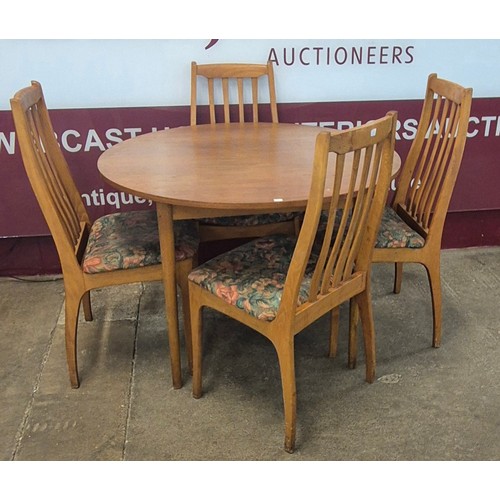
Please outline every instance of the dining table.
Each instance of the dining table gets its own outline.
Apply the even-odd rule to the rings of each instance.
[[[316,138],[320,132],[335,130],[317,126],[286,123],[261,123],[227,123],[177,127],[139,135],[114,145],[98,158],[98,169],[104,181],[114,188],[155,202],[157,212],[161,256],[162,260],[166,315],[169,342],[179,342],[179,327],[177,309],[177,292],[175,278],[175,254],[173,220],[295,211],[304,211],[309,197]],[[175,388],[182,385],[180,358],[171,366]],[[393,177],[398,171],[402,161],[396,152],[393,159]],[[333,181],[333,174],[325,187],[325,203],[328,203]],[[350,170],[346,164],[343,187],[347,193]]]

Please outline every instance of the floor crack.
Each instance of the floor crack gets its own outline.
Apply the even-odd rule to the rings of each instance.
[[[129,383],[129,389],[127,395],[127,410],[125,422],[124,437],[121,460],[126,460],[126,451],[129,433],[129,427],[131,416],[132,403],[136,365],[136,360],[138,339],[139,321],[141,302],[145,291],[145,287],[144,283],[140,283],[141,287],[141,292],[140,292],[137,306],[136,315],[133,349]]]
[[[65,301],[63,300],[60,311],[55,320],[55,324],[50,333],[46,349],[43,355],[39,370],[34,382],[34,383],[30,398],[26,406],[22,419],[15,436],[15,445],[11,457],[12,461],[16,460],[16,458],[26,431],[28,421],[31,415],[34,402],[35,396],[39,389],[43,372],[48,360],[51,351],[56,330],[57,330],[60,318],[63,311],[64,311]]]

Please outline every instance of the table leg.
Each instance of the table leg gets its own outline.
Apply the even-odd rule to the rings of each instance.
[[[175,258],[175,248],[172,209],[171,205],[157,203],[157,209],[160,245],[162,261],[163,275],[163,280],[165,299],[165,307],[170,353],[172,376],[174,390],[182,387],[179,335],[178,319],[176,275],[175,270],[176,263]]]

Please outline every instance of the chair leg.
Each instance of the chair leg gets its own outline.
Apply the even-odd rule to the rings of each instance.
[[[436,348],[440,347],[441,341],[442,319],[442,295],[440,269],[440,259],[439,257],[430,264],[424,264],[428,276],[431,294],[433,313],[433,341],[432,345]]]
[[[356,367],[357,357],[357,328],[359,321],[359,308],[357,303],[355,299],[351,299],[350,302],[349,332],[348,347],[348,368],[354,369]]]
[[[77,331],[79,311],[81,297],[66,292],[65,299],[65,342],[67,363],[71,387],[75,389],[79,387],[80,383],[79,382],[77,360]]]
[[[293,339],[288,343],[283,343],[276,347],[280,369],[282,385],[285,423],[285,436],[284,449],[289,453],[293,453],[295,449],[296,429],[296,384],[295,375],[294,346]]]
[[[294,228],[295,236],[298,236],[300,232],[301,226],[300,218],[299,217],[295,217],[294,220]]]
[[[192,391],[193,397],[197,399],[202,396],[202,309],[199,305],[196,295],[195,285],[191,285],[190,292],[191,337],[192,353],[192,362],[193,366],[192,375]]]
[[[395,265],[395,271],[394,284],[393,291],[395,294],[399,294],[401,289],[402,280],[403,274],[403,263],[401,262],[396,262]]]
[[[193,370],[192,351],[191,318],[190,313],[190,305],[188,279],[188,275],[193,267],[191,259],[186,261],[178,262],[176,265],[177,274],[176,278],[181,292],[182,307],[183,313],[183,325],[186,348],[189,370],[191,374]]]
[[[93,321],[93,317],[91,304],[91,300],[90,291],[86,291],[88,292],[85,292],[82,298],[84,317],[86,321]]]
[[[376,364],[375,341],[375,332],[370,290],[368,287],[366,290],[357,296],[357,302],[359,306],[359,312],[362,324],[365,353],[366,363],[366,381],[372,383],[375,378]]]
[[[337,354],[338,346],[339,324],[340,314],[340,308],[336,307],[331,311],[330,322],[330,333],[329,350],[329,354],[328,354],[330,358],[334,358]]]

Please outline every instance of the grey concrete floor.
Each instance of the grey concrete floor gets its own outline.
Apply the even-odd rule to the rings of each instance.
[[[425,271],[420,265],[407,265],[401,295],[392,294],[392,265],[374,265],[373,298],[377,337],[377,380],[372,384],[365,383],[362,345],[356,370],[346,368],[346,337],[342,335],[337,359],[327,359],[328,332],[326,319],[320,320],[296,337],[298,405],[297,451],[291,455],[283,451],[283,420],[280,382],[276,356],[268,340],[229,319],[208,310],[204,317],[204,396],[197,401],[191,397],[191,380],[183,357],[184,387],[172,390],[161,283],[129,285],[93,291],[94,322],[80,320],[78,350],[81,386],[77,391],[70,388],[66,368],[64,345],[63,283],[58,279],[35,282],[10,279],[0,279],[0,459],[4,461],[449,461],[498,461],[500,452],[500,247],[442,251],[443,307],[443,339],[441,349],[431,348],[432,329],[430,299]],[[347,308],[343,306],[341,328],[345,335]]]

